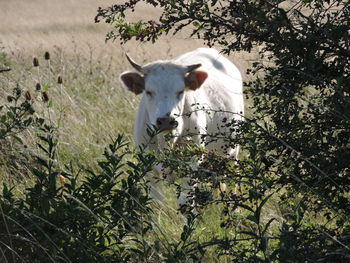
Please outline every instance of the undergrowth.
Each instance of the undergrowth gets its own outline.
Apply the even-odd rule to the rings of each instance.
[[[142,148],[134,149],[129,143],[131,135],[118,135],[132,130],[131,117],[135,103],[111,80],[115,74],[108,64],[95,63],[78,57],[69,60],[52,52],[35,58],[24,66],[18,61],[11,61],[12,70],[0,73],[1,90],[6,96],[1,100],[0,119],[1,175],[2,183],[0,197],[0,262],[316,262],[347,262],[349,258],[349,217],[336,207],[345,207],[346,195],[331,199],[317,188],[311,188],[307,177],[301,178],[292,171],[305,172],[305,160],[301,159],[300,171],[296,167],[284,165],[291,161],[300,160],[294,156],[295,152],[285,147],[272,147],[276,141],[270,127],[251,117],[240,123],[226,119],[221,125],[231,128],[237,136],[226,136],[227,145],[233,146],[239,143],[244,150],[239,160],[217,155],[188,141],[157,155]],[[150,198],[148,181],[154,165],[161,163],[178,179],[191,175],[193,187],[189,194],[190,203],[185,211],[177,211],[174,198],[181,192],[179,180],[168,186],[163,203]],[[222,134],[207,134],[214,139]]]

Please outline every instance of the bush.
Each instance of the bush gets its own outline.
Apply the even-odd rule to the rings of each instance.
[[[144,258],[152,258],[153,248],[147,242],[143,242],[151,226],[150,220],[151,212],[148,188],[143,175],[150,170],[155,158],[151,155],[132,152],[120,134],[104,151],[104,159],[97,162],[100,170],[75,168],[79,165],[72,162],[64,163],[57,158],[60,143],[59,136],[61,127],[56,126],[48,113],[48,119],[40,116],[40,111],[36,111],[36,104],[42,102],[47,110],[51,105],[46,90],[37,88],[36,94],[32,94],[29,90],[25,91],[17,84],[1,106],[0,122],[1,174],[3,183],[0,196],[0,262],[138,262]],[[27,138],[30,131],[34,136],[34,142],[29,142]],[[25,174],[29,180],[25,181],[21,180]]]
[[[41,141],[39,145],[43,152],[44,156],[37,157],[38,167],[32,170],[35,177],[35,183],[24,191],[23,197],[18,197],[4,184],[3,192],[0,196],[1,215],[1,249],[3,253],[3,258],[10,261],[45,262],[137,262],[137,258],[141,259],[149,256],[151,248],[147,243],[142,242],[150,227],[150,201],[148,197],[148,190],[143,178],[144,174],[150,170],[153,162],[153,156],[135,155],[135,162],[125,161],[126,157],[131,153],[120,135],[104,151],[104,160],[99,161],[100,172],[75,170],[73,165],[68,165],[62,170],[57,168],[55,164],[56,148],[58,141],[55,135],[55,129],[45,124],[42,130],[43,134],[39,136]],[[77,177],[83,177],[80,183]]]
[[[195,244],[190,239],[194,230],[195,215],[190,214],[179,240],[166,244],[160,244],[158,230],[153,218],[152,205],[145,175],[150,172],[156,161],[155,156],[148,152],[132,150],[121,134],[103,151],[103,159],[97,162],[98,171],[93,164],[84,169],[75,160],[65,163],[59,158],[60,132],[62,128],[54,125],[49,113],[48,120],[35,111],[36,96],[27,91],[25,92],[17,85],[1,107],[0,124],[1,156],[3,160],[1,166],[5,167],[3,174],[8,180],[3,179],[0,197],[0,236],[1,262],[151,262],[180,260],[185,261],[189,258],[197,258],[196,253],[187,253]],[[36,146],[28,143],[25,138],[29,129],[35,136]],[[26,175],[30,182],[24,182],[12,176],[17,175],[23,176],[26,169]],[[41,101],[50,107],[49,101],[43,97]],[[13,155],[16,150],[30,147],[27,151],[20,151]],[[38,90],[40,97],[46,91]],[[20,159],[22,164],[18,165]]]
[[[103,159],[85,168],[75,161],[63,161],[58,158],[61,126],[55,126],[52,121],[33,114],[33,104],[22,90],[15,88],[0,112],[1,147],[10,139],[22,144],[21,135],[34,125],[39,152],[31,151],[30,167],[32,182],[19,194],[20,184],[11,187],[4,181],[0,198],[0,261],[11,262],[206,262],[349,262],[349,235],[349,127],[350,112],[349,93],[349,44],[347,40],[349,29],[349,6],[346,1],[293,1],[291,6],[280,1],[231,1],[224,6],[218,1],[143,1],[139,0],[99,10],[98,19],[105,18],[117,28],[109,37],[117,36],[126,41],[133,37],[143,40],[156,40],[162,33],[176,32],[187,25],[194,25],[193,34],[212,43],[222,44],[225,53],[241,50],[249,51],[259,44],[261,60],[256,62],[248,73],[253,76],[253,80],[245,84],[247,96],[251,102],[249,115],[243,124],[226,119],[223,124],[236,131],[236,137],[225,136],[228,145],[240,144],[243,150],[239,160],[217,155],[189,142],[167,150],[158,156],[140,149],[135,151],[118,135],[103,152]],[[178,177],[190,177],[195,188],[189,193],[192,201],[184,216],[178,235],[169,239],[154,218],[155,206],[148,196],[148,188],[145,176],[159,161]],[[126,21],[125,11],[142,2],[162,7],[164,11],[160,21],[130,23]],[[205,220],[211,225],[218,225],[214,232],[203,226]],[[226,183],[226,188],[213,192],[222,182]],[[214,140],[222,134],[207,134]],[[216,217],[210,217],[210,213],[217,213]],[[6,157],[8,148],[2,152]]]
[[[241,131],[235,139],[226,136],[229,144],[241,144],[244,153],[236,168],[232,161],[206,153],[206,159],[192,172],[198,181],[202,181],[202,175],[210,181],[217,177],[227,181],[231,188],[220,198],[209,201],[223,205],[223,214],[227,217],[222,226],[234,235],[232,239],[213,240],[209,245],[219,244],[218,251],[236,262],[347,262],[349,258],[349,202],[350,132],[349,128],[350,112],[349,67],[350,61],[349,32],[350,6],[344,0],[278,1],[230,1],[224,4],[219,1],[126,1],[128,2],[107,8],[99,8],[95,21],[104,20],[115,28],[106,37],[125,42],[133,38],[140,41],[155,41],[163,34],[176,33],[185,27],[191,27],[191,35],[206,40],[209,45],[220,44],[224,53],[259,49],[260,60],[255,62],[247,72],[253,79],[245,84],[246,97],[252,102],[249,116],[244,124],[227,123],[233,128]],[[133,10],[142,2],[161,8],[162,12],[159,20],[150,21],[128,22],[127,10]],[[261,213],[270,203],[271,197],[282,214],[277,225],[272,215],[261,222]],[[193,148],[172,157],[194,163],[202,157],[204,153]],[[244,214],[243,227],[237,227],[237,212]],[[202,187],[198,187],[192,196],[199,196]]]

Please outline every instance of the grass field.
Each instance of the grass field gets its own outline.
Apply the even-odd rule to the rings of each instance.
[[[269,160],[266,156],[274,157],[278,152],[262,151],[256,156],[258,149],[270,149],[268,135],[260,137],[261,127],[255,132],[246,133],[244,152],[238,166],[231,161],[218,163],[212,160],[209,172],[218,167],[227,180],[231,199],[218,205],[212,203],[202,210],[196,222],[194,234],[186,240],[186,218],[178,213],[175,202],[176,188],[164,183],[165,198],[163,203],[150,203],[154,213],[137,215],[136,227],[128,222],[124,224],[133,209],[126,210],[118,222],[119,209],[109,210],[111,201],[106,201],[101,189],[89,187],[89,179],[109,188],[110,179],[116,194],[109,199],[121,200],[119,208],[129,207],[125,199],[134,203],[135,199],[128,191],[133,188],[127,187],[120,193],[122,178],[132,178],[131,173],[115,180],[114,174],[106,179],[106,184],[99,182],[107,173],[100,164],[106,147],[122,133],[133,148],[132,140],[134,116],[140,98],[123,89],[118,80],[120,73],[131,68],[124,55],[128,54],[141,64],[160,59],[168,59],[204,45],[202,41],[188,37],[187,31],[181,32],[175,36],[165,36],[154,44],[131,41],[123,45],[116,41],[105,42],[105,35],[111,29],[108,25],[94,23],[97,7],[124,2],[124,0],[107,0],[103,1],[77,0],[46,1],[42,0],[0,0],[0,69],[12,69],[0,74],[0,213],[0,262],[27,262],[15,260],[17,247],[11,243],[17,238],[18,245],[25,244],[19,250],[40,262],[71,262],[69,258],[62,258],[66,249],[73,254],[88,243],[102,260],[108,260],[107,256],[119,254],[119,247],[133,250],[136,246],[149,249],[149,262],[158,262],[154,258],[176,257],[172,262],[178,262],[176,256],[189,251],[197,255],[202,253],[195,244],[205,245],[206,252],[202,262],[231,262],[230,258],[250,258],[254,262],[290,262],[296,262],[293,257],[303,258],[300,262],[312,262],[307,257],[319,259],[318,254],[326,255],[320,262],[341,262],[327,260],[326,256],[338,253],[349,259],[348,219],[340,221],[343,212],[333,211],[333,207],[320,201],[323,193],[314,195],[313,187],[322,182],[323,178],[304,189],[298,180],[292,182],[296,188],[269,186],[269,182],[277,182],[274,177],[295,176],[293,165],[286,166],[278,159]],[[2,137],[4,124],[12,115],[2,115],[6,111],[10,112],[16,92],[22,94],[21,100],[33,102],[36,117],[42,117],[52,126],[57,128],[53,137],[57,154],[53,159],[47,158],[59,172],[47,172],[44,179],[47,184],[41,184],[40,179],[44,176],[33,173],[38,166],[42,171],[51,170],[37,160],[46,158],[45,149],[38,147],[39,135],[45,134],[34,125],[18,133],[18,137]],[[311,170],[316,166],[282,141],[277,141],[287,147],[281,151],[281,160],[295,161],[295,165],[301,165],[302,176],[307,174],[307,164],[312,164]],[[229,58],[238,66],[245,80],[250,80],[245,71],[259,57],[253,52],[232,54]],[[58,194],[50,199],[49,213],[40,214],[49,203],[41,193],[36,196],[28,194],[29,188],[37,185],[51,194],[48,182],[51,177]],[[156,19],[160,11],[141,4],[130,17],[134,20],[143,19]],[[304,109],[313,111],[312,102],[319,94],[315,91],[301,98],[308,102]],[[41,241],[57,253],[55,259],[50,261],[50,252],[32,237],[32,233],[41,237]],[[39,211],[23,217],[30,209],[26,209],[37,196],[41,198],[36,207]],[[121,244],[115,236],[123,227],[129,231]],[[73,194],[60,176],[67,171]],[[221,251],[214,241],[230,240]],[[148,219],[151,226],[144,237],[142,226]],[[31,253],[31,248],[47,258],[41,260]],[[250,101],[245,101],[247,115],[251,114]],[[135,156],[127,155],[131,164],[138,163]],[[321,138],[309,138],[316,143],[321,139],[322,145],[327,143]],[[280,98],[278,110],[287,103]],[[346,203],[348,193],[338,201]],[[137,237],[143,242],[133,243],[131,239]],[[277,256],[274,261],[269,258],[275,251]],[[124,172],[129,168],[126,164],[120,169]],[[89,196],[84,203],[75,202]],[[248,95],[258,97],[265,94],[259,93]],[[129,195],[123,199],[117,199],[125,193]],[[349,173],[347,167],[341,177]],[[232,254],[218,255],[219,251]],[[295,250],[304,254],[295,256]],[[32,64],[35,57],[39,65]],[[50,229],[55,235],[51,240]],[[296,135],[305,128],[297,129]],[[65,233],[68,228],[73,235]],[[276,104],[271,101],[271,110]],[[99,209],[91,210],[97,204]],[[17,200],[25,200],[23,205]],[[12,224],[12,232],[7,227]],[[79,179],[76,185],[74,176]],[[70,244],[75,248],[69,251]],[[127,262],[139,262],[135,259]],[[44,222],[48,218],[53,221]],[[137,179],[143,178],[137,174]]]
[[[121,46],[117,41],[105,43],[105,35],[109,28],[102,24],[94,24],[93,19],[98,6],[108,4],[116,1],[74,1],[70,0],[54,1],[35,0],[31,1],[21,0],[6,1],[0,0],[0,17],[2,18],[0,30],[0,45],[7,57],[0,62],[0,66],[5,67],[4,62],[8,62],[11,71],[0,76],[0,103],[4,102],[12,89],[18,85],[24,91],[30,91],[35,99],[37,113],[43,115],[60,128],[60,140],[58,160],[63,163],[73,161],[83,167],[93,166],[100,157],[104,147],[119,133],[124,133],[127,139],[132,141],[134,113],[138,103],[138,98],[122,89],[118,81],[119,74],[130,67],[124,57],[126,51],[138,62],[143,63],[153,60],[170,58],[203,45],[201,41],[187,38],[186,32],[175,37],[166,37],[155,44],[131,42]],[[154,223],[158,225],[159,232],[156,236],[166,237],[168,242],[178,237],[182,230],[183,220],[175,211],[174,190],[168,189],[166,203],[158,209],[159,213],[154,218]],[[227,234],[221,232],[217,223],[219,208],[212,208],[203,218],[196,234],[199,240],[205,241],[207,237]],[[10,167],[2,166],[0,170],[2,180],[25,187],[31,183],[31,178],[23,176],[23,169],[17,170],[21,163],[16,163]],[[235,54],[231,58],[244,73],[254,56],[250,54]],[[15,148],[11,150],[16,157],[16,151],[35,150],[34,131],[29,130],[21,135],[28,147],[19,149]],[[41,96],[35,89],[37,82],[46,89],[52,105],[43,103]],[[136,11],[134,18],[138,16],[152,18],[158,14],[156,10],[145,9]],[[32,61],[34,57],[39,59],[39,67],[34,67]],[[208,258],[208,262],[216,262],[215,253]],[[44,54],[47,50],[50,54],[50,60],[44,60]],[[63,78],[63,83],[56,83],[59,76]],[[19,177],[10,178],[8,174]],[[16,172],[8,173],[9,169]]]
[[[105,62],[109,58],[123,66],[122,68],[129,67],[123,65],[126,61],[123,57],[124,52],[127,52],[139,62],[142,63],[152,60],[169,58],[194,49],[203,46],[203,42],[199,40],[189,38],[186,32],[182,32],[175,37],[169,36],[165,37],[155,44],[147,43],[140,43],[133,41],[121,46],[118,41],[105,43],[105,35],[110,28],[102,23],[98,24],[94,24],[94,17],[99,6],[107,6],[111,3],[121,3],[125,1],[90,1],[86,0],[80,1],[65,0],[57,2],[49,2],[41,0],[26,1],[24,0],[15,0],[11,1],[0,1],[0,15],[2,19],[0,30],[0,40],[6,51],[15,57],[22,55],[29,57],[34,56],[38,56],[45,51],[52,51],[56,48],[62,49],[68,56],[77,55],[89,58],[93,50],[93,57]],[[142,8],[137,9],[131,17],[136,20],[139,19],[156,19],[159,12],[155,9],[141,4]],[[232,58],[241,69],[243,74],[253,56],[248,54],[235,54]],[[114,67],[114,69],[117,73],[121,68]]]
[[[188,39],[185,32],[175,37],[166,37],[155,44],[131,42],[121,46],[117,41],[105,43],[104,37],[109,28],[103,24],[94,24],[93,18],[99,5],[107,5],[114,1],[67,1],[49,2],[41,0],[28,1],[22,0],[9,1],[0,1],[0,15],[2,22],[0,29],[0,44],[3,48],[11,64],[12,71],[1,78],[2,83],[1,92],[6,95],[17,82],[23,90],[34,91],[37,81],[44,85],[48,85],[53,104],[51,117],[57,120],[61,117],[61,122],[63,134],[61,139],[67,155],[78,156],[85,161],[95,158],[101,151],[109,137],[121,132],[126,134],[131,140],[133,127],[133,117],[138,102],[138,98],[121,89],[118,79],[119,74],[130,67],[124,56],[125,52],[129,53],[137,62],[144,63],[153,60],[170,58],[203,45],[200,40]],[[235,54],[232,58],[244,74],[251,60],[254,56],[250,54]],[[136,10],[134,17],[153,18],[157,15],[157,11],[144,6],[144,10]],[[41,65],[37,68],[33,68],[32,61],[34,57],[38,57]],[[51,55],[50,61],[45,61],[43,55],[47,50]],[[57,85],[56,80],[59,75],[64,79],[63,84]]]

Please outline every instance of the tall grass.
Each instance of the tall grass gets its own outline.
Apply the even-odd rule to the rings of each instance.
[[[60,160],[75,160],[83,164],[88,164],[100,155],[109,138],[114,137],[118,133],[125,133],[128,139],[132,138],[133,116],[137,103],[137,99],[121,88],[118,82],[118,76],[122,67],[116,58],[111,57],[101,60],[95,56],[93,48],[90,52],[90,56],[86,57],[76,52],[73,56],[65,54],[63,50],[56,48],[50,54],[50,59],[44,59],[44,52],[28,57],[13,57],[11,63],[12,70],[0,77],[0,92],[8,95],[17,84],[23,91],[30,91],[34,96],[35,101],[42,101],[41,92],[46,91],[49,97],[49,103],[45,104],[36,103],[37,111],[47,117],[60,128]],[[32,62],[34,57],[38,59],[40,65],[35,67]],[[27,139],[32,136],[31,131],[26,135]],[[62,79],[62,83],[58,83],[58,78]],[[41,90],[36,90],[39,83]],[[3,103],[6,96],[2,96]]]
[[[49,53],[43,52],[27,57],[20,54],[10,57],[3,55],[0,62],[0,68],[11,67],[11,71],[1,73],[0,81],[2,113],[10,108],[14,101],[7,96],[20,92],[23,100],[30,100],[35,112],[35,117],[42,118],[48,126],[38,125],[19,126],[21,132],[5,140],[0,133],[1,149],[0,179],[5,183],[1,187],[1,224],[6,227],[0,233],[5,246],[0,245],[3,253],[0,258],[11,262],[10,258],[26,260],[19,252],[18,247],[29,258],[35,258],[36,262],[70,262],[82,257],[98,259],[102,262],[109,262],[117,259],[121,262],[182,262],[198,262],[229,262],[234,258],[251,258],[255,262],[278,262],[277,258],[286,258],[293,263],[293,252],[299,244],[292,244],[300,237],[295,234],[308,235],[314,234],[309,226],[332,226],[321,213],[308,212],[301,194],[282,199],[285,190],[270,191],[261,176],[274,177],[272,169],[261,172],[265,164],[254,158],[257,144],[251,141],[248,130],[243,130],[241,136],[250,154],[243,154],[238,166],[234,165],[230,158],[221,158],[213,153],[203,152],[193,145],[183,145],[184,149],[171,149],[160,158],[185,161],[168,163],[169,167],[181,176],[191,175],[194,179],[203,181],[203,193],[206,194],[205,183],[212,190],[212,173],[224,176],[229,190],[222,196],[217,194],[199,200],[198,205],[204,205],[197,214],[181,215],[175,205],[176,187],[163,182],[165,190],[164,202],[149,201],[143,175],[150,171],[155,160],[145,152],[134,152],[133,146],[127,146],[118,134],[122,133],[127,141],[132,141],[133,117],[139,99],[122,89],[118,82],[118,76],[125,67],[116,58],[110,57],[99,60],[91,48],[89,56],[82,56],[78,51],[71,56],[57,48]],[[198,154],[207,156],[200,169],[191,170],[185,163]],[[51,255],[47,250],[51,248],[56,252]],[[345,255],[342,249],[341,256]]]
[[[79,168],[90,170],[98,170],[98,162],[101,158],[104,149],[117,134],[123,133],[128,141],[132,141],[134,113],[139,99],[121,88],[118,82],[118,77],[121,71],[125,69],[124,65],[119,64],[119,60],[112,57],[102,60],[95,57],[93,48],[88,57],[82,55],[77,52],[73,55],[67,55],[63,50],[56,48],[48,54],[44,52],[26,56],[22,54],[6,58],[6,63],[12,70],[1,75],[0,82],[0,91],[3,95],[0,104],[5,104],[7,95],[11,94],[13,88],[18,87],[23,92],[30,92],[36,114],[44,118],[52,125],[56,127],[59,138],[59,144],[55,161],[57,166],[72,163]],[[36,137],[38,130],[34,127],[30,127],[18,135],[24,144],[19,144],[12,140],[8,140],[9,144],[4,152],[0,178],[7,184],[11,186],[16,185],[16,192],[18,196],[22,196],[21,191],[34,184],[30,165],[34,163],[27,160],[20,162],[22,156],[40,155]],[[154,242],[162,244],[176,244],[180,238],[186,220],[176,209],[175,201],[176,197],[175,189],[163,183],[166,190],[164,202],[157,202],[153,204],[152,224],[154,225],[154,231],[148,235],[148,239]],[[214,236],[221,237],[229,234],[220,229],[220,208],[210,207],[202,216],[192,238],[204,242]],[[208,262],[219,262],[213,250],[207,257]],[[15,164],[9,160],[14,160]]]

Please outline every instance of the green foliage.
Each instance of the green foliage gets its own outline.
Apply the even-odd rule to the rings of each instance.
[[[42,94],[48,91],[54,94],[52,73],[55,67],[46,54],[47,78],[38,77],[42,89],[40,93],[49,117],[40,117],[34,106],[34,98],[17,85],[2,104],[0,112],[0,146],[6,162],[10,162],[10,151],[15,150],[12,140],[24,146],[23,138],[28,129],[34,129],[36,147],[29,151],[32,159],[28,162],[32,181],[23,191],[19,184],[12,186],[4,180],[0,197],[0,261],[9,262],[263,262],[349,262],[349,200],[350,135],[349,126],[350,113],[349,66],[349,4],[345,1],[294,1],[289,4],[283,1],[215,1],[159,1],[139,0],[99,10],[96,20],[105,19],[116,27],[109,38],[119,37],[124,42],[134,37],[143,41],[154,41],[163,33],[176,32],[189,25],[193,35],[206,40],[210,44],[221,44],[225,53],[241,50],[252,51],[259,44],[261,60],[253,64],[248,73],[252,75],[252,81],[246,84],[246,96],[251,99],[250,117],[241,124],[225,118],[222,124],[236,134],[224,137],[229,146],[240,144],[243,151],[239,160],[209,152],[190,141],[185,141],[157,156],[142,149],[135,151],[118,135],[103,152],[103,159],[83,167],[77,158],[59,158],[63,125],[53,125],[51,108],[56,102]],[[178,178],[190,176],[189,204],[184,211],[178,233],[169,237],[155,219],[158,212],[148,194],[147,176],[154,165],[160,163]],[[132,23],[127,22],[127,11],[142,2],[163,8],[160,20]],[[222,138],[223,134],[208,134],[204,139],[206,143]],[[210,221],[206,216],[212,211],[218,211],[219,222]],[[209,220],[215,232],[203,226],[205,220]],[[0,53],[1,66],[7,61],[6,54]],[[69,81],[73,83],[81,72],[76,71]],[[60,96],[67,94],[60,80]],[[182,186],[175,180],[174,185],[179,194]],[[91,92],[86,92],[82,98],[92,97]],[[39,73],[45,70],[35,62]]]
[[[164,164],[180,177],[191,175],[194,185],[199,184],[191,194],[200,210],[213,203],[224,206],[222,227],[234,234],[228,238],[217,239],[213,237],[211,241],[199,245],[202,249],[216,245],[220,255],[226,255],[235,262],[348,262],[350,242],[348,235],[349,228],[350,154],[350,132],[349,128],[350,112],[350,62],[349,43],[350,5],[345,0],[271,1],[158,1],[141,0],[125,2],[107,9],[100,8],[96,17],[96,23],[103,19],[118,28],[109,35],[124,42],[134,37],[140,41],[155,40],[165,33],[175,33],[187,26],[192,30],[191,35],[206,40],[208,45],[220,44],[226,54],[238,51],[251,51],[258,47],[260,59],[246,72],[252,76],[251,81],[245,84],[246,97],[251,99],[250,116],[244,123],[224,122],[236,132],[235,138],[226,136],[227,143],[232,146],[240,144],[244,152],[238,161],[208,153],[195,146],[186,145],[178,150],[171,150],[162,156]],[[152,21],[153,30],[142,28],[130,34],[131,23],[127,24],[126,10],[133,10],[141,2],[160,7],[162,11],[158,21]],[[271,193],[282,214],[279,219],[271,216],[262,221],[262,216],[269,205]],[[217,197],[210,194],[219,181],[225,181],[229,188]],[[238,219],[237,213],[245,215],[245,219]],[[213,140],[222,134],[210,134]],[[128,26],[120,28],[121,24]]]
[[[151,214],[149,192],[143,176],[151,169],[154,160],[154,156],[132,152],[122,136],[118,136],[104,151],[104,159],[98,162],[99,169],[77,169],[73,162],[63,163],[58,158],[60,126],[54,127],[49,111],[48,119],[40,117],[33,107],[38,98],[29,91],[25,92],[17,85],[1,106],[0,125],[0,144],[2,161],[0,165],[6,168],[13,162],[17,164],[18,173],[22,174],[22,170],[18,163],[23,154],[27,156],[21,165],[30,170],[29,175],[32,183],[22,190],[23,182],[11,187],[11,174],[5,169],[2,175],[10,177],[9,183],[3,180],[0,197],[0,236],[1,262],[139,262],[152,257],[154,250],[144,239],[151,227],[150,220]],[[31,146],[25,138],[29,130],[35,134],[37,147]],[[10,155],[14,150],[32,147],[28,152],[20,152],[14,156]],[[48,112],[51,105],[42,95],[42,100]],[[42,88],[36,91],[41,95],[48,91]]]
[[[36,120],[33,118],[34,110],[32,105],[31,96],[28,92],[25,96],[21,88],[17,86],[17,87],[13,89],[12,94],[7,96],[8,104],[2,105],[0,107],[0,140],[3,140],[7,137],[12,137],[20,141],[22,140],[16,135],[26,129],[30,127],[34,121],[40,122],[40,120]],[[24,96],[26,98],[22,100]]]
[[[10,70],[9,66],[10,68],[11,62],[9,58],[8,60],[7,54],[3,51],[3,47],[0,46],[0,73],[3,72],[9,71]]]
[[[9,189],[5,184],[0,198],[1,214],[1,249],[6,259],[16,261],[37,262],[137,262],[136,258],[146,258],[151,247],[147,247],[147,243],[142,242],[144,236],[150,228],[150,201],[148,197],[148,190],[143,178],[146,172],[150,171],[153,161],[153,156],[147,156],[139,154],[134,156],[134,162],[126,161],[126,156],[131,154],[127,145],[121,136],[117,137],[104,152],[104,160],[99,161],[100,172],[96,173],[92,171],[86,171],[85,176],[79,184],[77,176],[83,176],[84,171],[74,169],[74,165],[67,165],[64,170],[58,168],[56,162],[56,149],[58,142],[55,128],[49,125],[44,125],[41,130],[39,146],[42,150],[43,155],[37,156],[38,168],[33,169],[35,184],[25,190],[23,198],[16,197],[13,193],[13,189]]]
[[[154,155],[141,149],[137,152],[133,151],[120,134],[103,152],[103,159],[98,161],[98,170],[77,168],[73,161],[67,164],[61,162],[57,159],[60,142],[59,135],[59,128],[47,123],[45,119],[39,118],[40,124],[37,128],[37,145],[40,152],[33,152],[33,160],[30,167],[33,183],[22,191],[21,195],[16,194],[18,186],[9,187],[4,181],[0,198],[0,248],[2,252],[1,259],[6,262],[157,262],[188,262],[192,260],[197,262],[205,254],[203,249],[197,249],[198,242],[192,240],[197,223],[197,216],[191,212],[186,216],[187,220],[178,239],[167,243],[161,243],[156,233],[155,225],[153,220],[152,201],[149,197],[149,187],[145,178],[157,161]],[[14,123],[22,123],[27,115],[16,115]],[[25,132],[22,128],[16,134]]]
[[[24,137],[28,136],[28,131],[35,127],[38,128],[42,126],[44,121],[41,117],[36,114],[35,106],[35,102],[29,90],[25,91],[17,84],[15,88],[13,88],[10,94],[6,96],[6,102],[0,106],[0,168],[6,170],[7,175],[10,180],[16,180],[25,177],[28,173],[28,169],[31,165],[31,156],[25,153],[22,149],[27,147],[28,140],[27,142]],[[4,179],[0,171],[0,178]]]

